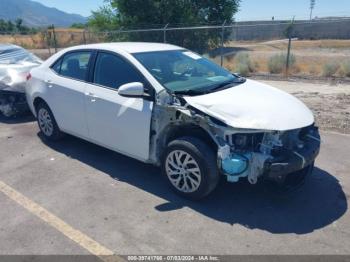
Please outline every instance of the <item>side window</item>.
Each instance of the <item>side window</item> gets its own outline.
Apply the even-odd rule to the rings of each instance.
[[[96,62],[94,76],[94,83],[111,88],[118,89],[121,85],[132,82],[144,82],[143,78],[137,70],[131,65],[127,62],[121,58],[115,55],[107,53],[99,53],[97,57]]]
[[[88,69],[88,64],[91,56],[91,52],[73,52],[75,53],[70,53],[64,56],[61,65],[60,71],[60,75],[72,78],[79,80],[85,80],[86,78],[87,73]]]

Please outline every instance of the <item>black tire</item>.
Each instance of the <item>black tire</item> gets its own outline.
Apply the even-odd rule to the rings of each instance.
[[[169,143],[167,148],[164,153],[162,159],[162,172],[167,178],[171,186],[175,192],[186,198],[193,200],[198,200],[203,198],[213,191],[216,187],[218,183],[220,177],[219,172],[217,165],[217,158],[216,154],[212,148],[211,148],[205,143],[199,139],[192,137],[181,137]],[[200,170],[200,175],[201,179],[198,187],[195,191],[191,192],[184,192],[178,189],[171,181],[167,174],[166,160],[177,150],[183,151],[191,156],[195,161],[197,163]]]
[[[51,110],[48,105],[44,102],[40,102],[36,108],[37,118],[37,122],[42,135],[43,135],[44,138],[49,141],[56,141],[62,138],[63,134],[60,130],[55,119]],[[52,124],[52,132],[45,132],[48,130],[44,130],[43,126],[40,123],[40,118],[39,114],[41,113],[41,110],[43,110],[43,112],[47,112]]]

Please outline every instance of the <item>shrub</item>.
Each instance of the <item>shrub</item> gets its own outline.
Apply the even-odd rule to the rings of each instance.
[[[338,70],[340,66],[339,65],[338,63],[334,62],[330,62],[325,64],[324,63],[323,70],[323,76],[328,77],[334,76]]]
[[[350,77],[350,61],[347,61],[343,63],[342,66],[342,71],[344,75],[344,76],[349,77]]]
[[[250,58],[249,54],[241,52],[242,53],[238,53],[235,58],[236,64],[236,71],[243,76],[247,76],[250,73],[255,71],[255,67]]]
[[[294,74],[298,74],[301,73],[302,70],[301,70],[300,66],[296,65],[293,65],[291,69],[292,69],[292,73]]]
[[[314,65],[312,65],[310,66],[308,72],[309,70],[309,74],[313,75],[317,75],[318,74],[317,69]]]
[[[248,66],[249,65],[243,64],[238,64],[235,71],[241,75],[244,76],[248,76],[251,71],[250,70]]]
[[[271,57],[268,62],[268,68],[270,73],[278,74],[283,72],[286,67],[287,59],[287,55],[285,54],[278,54]],[[291,69],[295,64],[296,62],[296,57],[292,54],[290,54],[289,65]]]

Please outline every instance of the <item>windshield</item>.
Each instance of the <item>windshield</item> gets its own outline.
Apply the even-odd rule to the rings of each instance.
[[[40,64],[41,60],[37,57],[24,49],[17,47],[11,47],[7,49],[0,49],[0,64],[14,64],[23,62],[27,62]]]
[[[173,50],[171,51],[164,51],[140,53],[133,54],[136,59],[168,90],[174,93],[192,94],[192,95],[210,92],[234,83],[240,82],[241,78],[233,75],[228,71],[224,69],[212,62],[198,55],[187,50]]]

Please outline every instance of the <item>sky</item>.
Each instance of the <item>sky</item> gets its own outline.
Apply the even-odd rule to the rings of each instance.
[[[309,17],[309,10],[310,0],[242,0],[240,10],[235,16],[237,21],[250,20],[261,20],[271,19],[273,15],[277,19],[282,19],[291,18],[294,16],[298,19],[304,19]],[[104,0],[34,0],[50,7],[55,7],[63,11],[70,13],[76,13],[84,16],[88,16],[91,14],[91,10],[96,10],[99,6],[103,5]],[[350,16],[350,0],[316,0],[316,5],[314,11],[314,16]]]

